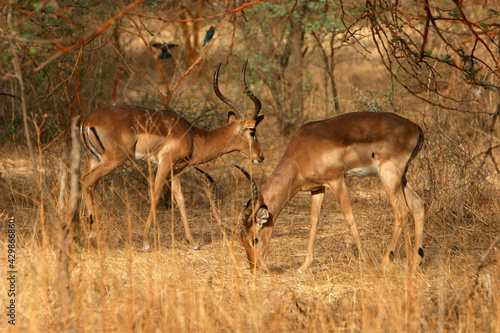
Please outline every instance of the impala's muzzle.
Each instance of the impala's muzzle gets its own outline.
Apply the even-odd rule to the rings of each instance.
[[[245,157],[249,159],[255,164],[259,164],[263,162],[265,158],[262,154],[255,156],[255,154],[251,154],[251,156],[248,156],[245,152],[241,151],[239,153]]]
[[[257,158],[253,159],[253,163],[255,164],[259,164],[263,162],[265,158],[263,155],[261,155]]]

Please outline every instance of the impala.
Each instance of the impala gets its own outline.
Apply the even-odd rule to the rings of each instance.
[[[255,206],[256,210],[250,219],[243,218],[240,228],[239,237],[252,268],[264,267],[275,223],[283,207],[300,191],[311,191],[311,226],[306,258],[298,273],[301,273],[311,266],[321,207],[326,187],[333,191],[348,224],[362,260],[366,256],[363,250],[353,214],[345,177],[379,175],[394,210],[395,218],[393,233],[382,263],[386,264],[392,256],[404,222],[411,211],[415,225],[415,246],[413,258],[413,265],[417,266],[423,258],[422,241],[424,218],[424,206],[422,201],[406,181],[406,173],[411,162],[422,147],[424,137],[422,129],[415,123],[392,113],[359,112],[342,115],[321,121],[312,122],[304,125],[292,138],[283,156],[268,180]]]
[[[98,181],[130,159],[147,160],[157,164],[157,172],[152,186],[151,203],[148,217],[143,234],[143,250],[147,251],[150,247],[148,239],[150,227],[164,186],[170,176],[172,192],[179,208],[187,239],[192,244],[196,244],[190,231],[185,208],[185,201],[178,176],[187,166],[205,163],[230,152],[237,151],[257,164],[264,160],[256,134],[256,127],[262,121],[264,116],[259,116],[261,102],[247,87],[245,76],[247,62],[242,69],[242,83],[246,94],[254,103],[254,113],[248,116],[241,107],[223,95],[218,86],[219,65],[214,75],[213,86],[216,96],[240,115],[239,119],[232,110],[228,116],[228,122],[225,126],[212,130],[204,130],[194,126],[175,112],[154,110],[143,107],[126,105],[118,106],[106,106],[88,115],[82,120],[80,129],[83,142],[91,157],[91,168],[82,178],[83,189],[90,223],[90,241],[95,244],[95,233],[92,226],[95,218],[94,187]]]

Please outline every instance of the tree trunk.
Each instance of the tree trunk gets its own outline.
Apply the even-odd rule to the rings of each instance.
[[[289,121],[287,122],[289,126],[286,126],[284,135],[288,135],[293,127],[299,126],[302,122],[304,118],[303,99],[302,83],[303,79],[303,61],[302,48],[303,42],[300,31],[293,31],[290,37],[290,50],[291,50],[289,63],[288,80],[291,84],[288,93],[290,104],[290,112],[288,115]]]

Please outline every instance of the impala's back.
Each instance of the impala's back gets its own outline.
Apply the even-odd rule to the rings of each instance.
[[[346,114],[320,121],[305,124],[293,137],[282,159],[286,161],[292,160],[299,165],[299,176],[305,180],[300,190],[308,190],[307,186],[323,185],[333,178],[348,176],[365,176],[378,174],[377,161],[387,160],[399,164],[406,164],[423,136],[422,129],[416,124],[407,119],[391,113],[358,112]]]
[[[183,152],[192,149],[189,137],[184,134],[192,127],[187,121],[174,112],[150,109],[138,106],[123,105],[119,106],[109,106],[99,109],[85,117],[80,125],[85,145],[99,161],[104,155],[111,154],[113,159],[135,158],[142,159],[152,155],[153,160],[165,146],[165,142],[170,136],[181,142],[175,143],[183,147]]]

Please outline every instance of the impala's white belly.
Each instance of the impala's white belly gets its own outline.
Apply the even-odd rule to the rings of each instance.
[[[356,168],[347,171],[345,174],[346,177],[352,177],[354,176],[359,177],[363,177],[375,175],[378,175],[378,168],[376,164],[373,164],[366,167]]]
[[[153,164],[158,164],[158,162],[155,156],[149,156],[145,154],[135,153],[135,156],[134,156],[136,160],[147,160],[149,157],[150,162],[155,163]]]

